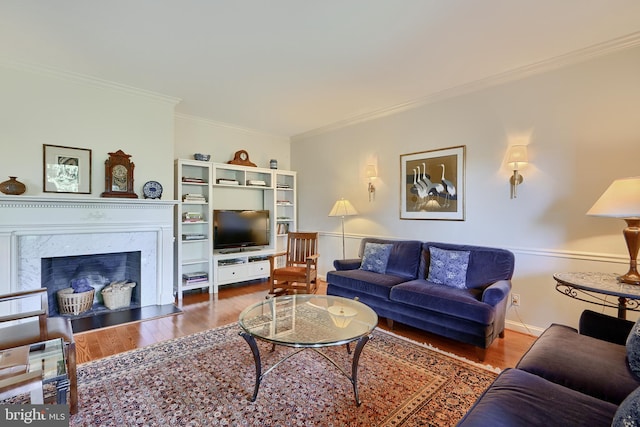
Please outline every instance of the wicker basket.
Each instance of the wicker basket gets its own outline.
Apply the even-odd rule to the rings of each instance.
[[[105,306],[111,310],[129,306],[131,301],[132,291],[133,287],[137,284],[133,282],[115,282],[105,287],[102,291],[101,291]]]
[[[60,314],[71,314],[76,315],[87,311],[92,308],[95,291],[94,289],[86,292],[78,293],[74,293],[73,288],[66,288],[57,292],[57,300]]]

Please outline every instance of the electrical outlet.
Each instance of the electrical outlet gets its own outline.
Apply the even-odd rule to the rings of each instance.
[[[520,306],[520,295],[518,294],[512,294],[511,297],[511,305],[514,306]]]

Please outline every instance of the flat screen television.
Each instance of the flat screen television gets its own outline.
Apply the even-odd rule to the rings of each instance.
[[[269,246],[270,232],[269,210],[213,210],[213,223],[214,249],[219,250],[260,246]]]

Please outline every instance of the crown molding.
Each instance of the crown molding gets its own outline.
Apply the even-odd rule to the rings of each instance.
[[[181,98],[174,97],[155,92],[142,89],[110,81],[87,75],[70,71],[47,66],[26,63],[18,61],[4,60],[0,62],[0,66],[6,68],[38,74],[71,82],[115,91],[145,98],[165,103],[168,103],[174,106],[181,102]]]
[[[592,59],[635,47],[640,46],[640,31],[614,39],[524,66],[432,93],[422,97],[402,103],[351,117],[334,123],[292,136],[291,142],[299,141],[360,123],[392,115],[459,96],[475,92],[492,87],[533,76],[572,65]]]

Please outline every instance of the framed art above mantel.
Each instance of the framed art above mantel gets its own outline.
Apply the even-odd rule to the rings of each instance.
[[[401,188],[400,193],[400,219],[458,220],[462,222],[465,218],[464,198],[465,194],[465,153],[466,145],[400,155]]]
[[[43,144],[43,191],[53,193],[62,193],[91,194],[92,151],[88,149]]]

